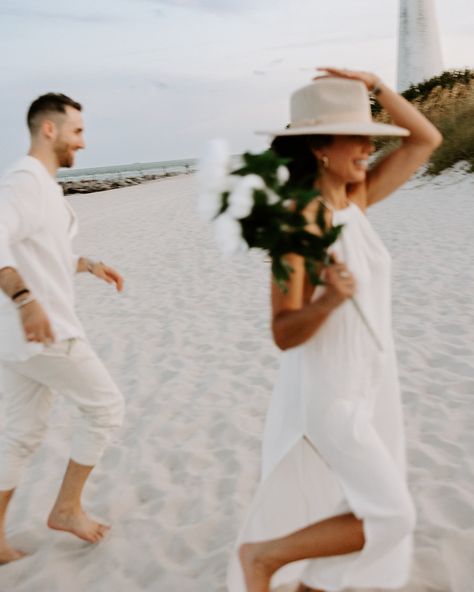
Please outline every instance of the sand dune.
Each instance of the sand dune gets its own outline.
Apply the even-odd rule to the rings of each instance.
[[[76,251],[115,264],[126,276],[126,290],[121,296],[88,275],[78,277],[78,307],[90,339],[125,394],[128,406],[125,425],[90,481],[85,500],[90,512],[113,523],[111,535],[96,549],[65,534],[48,531],[44,524],[67,461],[67,442],[74,414],[62,401],[54,406],[48,439],[35,457],[17,493],[9,518],[8,531],[14,543],[31,553],[28,558],[0,568],[0,592],[223,592],[227,558],[258,479],[260,441],[263,419],[279,360],[269,334],[269,266],[257,252],[232,261],[222,260],[213,243],[211,229],[200,222],[195,213],[195,177],[183,176],[89,196],[68,198],[80,217],[81,231]],[[418,508],[417,548],[412,581],[404,592],[471,592],[474,588],[474,307],[473,177],[453,171],[433,181],[417,178],[389,200],[375,207],[370,216],[394,257],[394,317],[407,426],[410,483]]]

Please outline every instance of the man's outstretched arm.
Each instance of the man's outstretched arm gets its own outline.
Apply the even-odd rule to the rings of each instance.
[[[88,272],[109,283],[114,283],[118,292],[122,291],[124,283],[123,277],[113,268],[100,261],[96,262],[84,257],[79,257],[76,269],[77,273]]]

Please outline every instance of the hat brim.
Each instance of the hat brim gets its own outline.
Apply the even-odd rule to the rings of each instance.
[[[371,122],[364,123],[360,122],[345,122],[341,123],[331,123],[312,126],[289,128],[276,131],[257,131],[256,134],[262,135],[275,136],[322,135],[352,135],[375,136],[394,136],[401,137],[410,135],[410,131],[404,128],[398,126],[387,124]]]

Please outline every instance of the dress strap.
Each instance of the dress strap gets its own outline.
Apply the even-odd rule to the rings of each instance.
[[[318,197],[318,201],[327,209],[333,213],[349,208],[353,202],[349,199],[347,199],[347,206],[344,208],[337,209],[323,198],[322,197]]]
[[[335,212],[335,208],[324,199],[325,198],[319,197],[318,200],[325,208],[334,213]]]

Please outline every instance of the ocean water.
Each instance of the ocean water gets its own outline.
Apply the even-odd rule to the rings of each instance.
[[[77,169],[64,169],[58,172],[58,179],[62,181],[101,179],[114,179],[128,177],[137,177],[149,174],[180,173],[192,172],[195,171],[198,163],[197,159],[183,159],[179,160],[175,160],[145,163],[131,163],[133,164]]]

